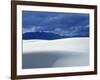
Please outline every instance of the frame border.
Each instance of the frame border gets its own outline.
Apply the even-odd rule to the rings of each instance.
[[[41,78],[54,77],[69,76],[89,75],[97,74],[97,6],[95,5],[88,5],[72,4],[56,3],[42,2],[26,1],[20,1],[12,0],[11,3],[11,80],[22,79],[26,79],[37,78]],[[17,5],[27,5],[42,6],[57,7],[64,7],[75,8],[90,9],[94,9],[94,71],[90,71],[78,72],[62,73],[56,73],[44,74],[24,75],[19,75],[18,77],[17,72]]]

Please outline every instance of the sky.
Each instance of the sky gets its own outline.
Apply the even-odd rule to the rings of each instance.
[[[51,12],[35,11],[22,11],[22,23],[23,33],[30,32],[49,32],[61,35],[62,36],[69,36],[69,35],[71,36],[81,34],[79,35],[84,34],[89,35],[89,14],[83,13],[66,13],[68,12],[64,13],[65,12],[61,13],[63,12]]]

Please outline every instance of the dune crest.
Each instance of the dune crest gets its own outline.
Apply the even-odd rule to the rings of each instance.
[[[38,52],[51,51],[66,51],[64,52],[68,51],[66,52],[72,52],[85,53],[89,52],[89,38],[63,38],[65,39],[51,40],[23,40],[23,54],[34,52]]]

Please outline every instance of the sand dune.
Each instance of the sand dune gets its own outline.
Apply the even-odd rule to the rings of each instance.
[[[58,67],[65,67],[80,66],[85,66],[89,65],[89,38],[67,38],[67,39],[51,40],[50,41],[46,40],[24,40],[23,43],[23,50],[22,63],[22,67],[23,69],[30,68],[43,68]]]
[[[75,52],[80,53],[89,53],[89,38],[67,38],[65,39],[51,40],[47,41],[49,40],[23,40],[23,54],[35,52],[39,52],[50,51],[62,51],[67,52],[65,51],[69,52],[73,52],[77,53]]]

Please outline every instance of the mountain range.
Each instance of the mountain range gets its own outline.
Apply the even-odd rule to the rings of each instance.
[[[48,32],[26,32],[28,33],[23,33],[22,38],[24,40],[37,39],[48,40],[52,40],[65,38],[80,37],[89,37],[89,35],[80,33],[80,34],[69,36],[71,35],[67,36],[61,36],[61,35]]]

